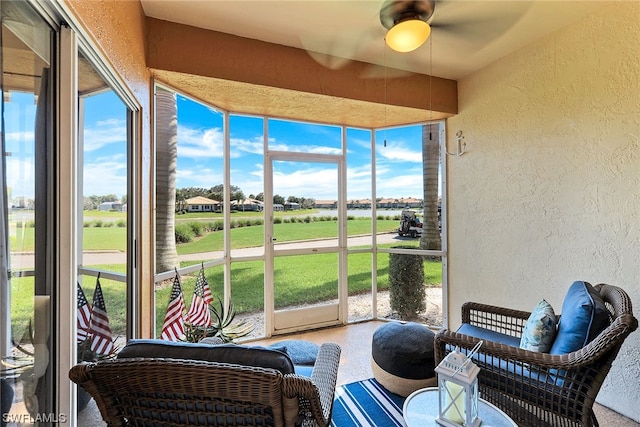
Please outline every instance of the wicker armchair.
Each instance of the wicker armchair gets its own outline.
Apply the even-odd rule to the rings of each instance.
[[[503,410],[520,426],[598,426],[592,407],[603,382],[626,337],[638,327],[638,321],[633,315],[631,302],[627,294],[618,287],[602,284],[595,286],[609,311],[610,323],[598,336],[581,349],[567,354],[551,354],[531,351],[485,339],[479,351],[474,357],[474,362],[480,367],[479,386],[481,397]],[[520,338],[530,313],[471,302],[462,305],[462,326],[473,326],[515,338]],[[476,337],[443,329],[435,336],[435,358],[437,364],[451,351],[457,347],[463,352],[469,352],[480,339]]]
[[[163,358],[142,358],[138,357],[79,364],[73,367],[69,374],[71,380],[84,388],[95,400],[103,418],[109,426],[149,425],[156,426],[172,426],[210,425],[221,426],[254,425],[291,426],[297,425],[314,426],[326,426],[330,423],[340,354],[340,346],[327,342],[321,346],[311,377],[282,373],[276,369],[207,361]]]

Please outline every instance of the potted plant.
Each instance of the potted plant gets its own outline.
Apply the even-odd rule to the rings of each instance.
[[[248,335],[253,331],[254,325],[246,321],[241,321],[235,324],[232,324],[236,314],[233,302],[230,302],[226,310],[223,303],[219,297],[217,306],[212,303],[209,307],[212,323],[210,326],[206,327],[185,323],[185,341],[192,342],[198,342],[204,338],[209,337],[218,337],[225,343],[233,342],[237,339]]]

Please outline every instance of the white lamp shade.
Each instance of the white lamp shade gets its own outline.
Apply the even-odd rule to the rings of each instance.
[[[409,52],[414,50],[421,46],[429,37],[431,29],[428,23],[418,18],[413,18],[401,21],[396,24],[388,31],[385,39],[388,46],[394,50],[401,52]]]

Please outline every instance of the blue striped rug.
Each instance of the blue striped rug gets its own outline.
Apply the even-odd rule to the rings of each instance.
[[[402,415],[402,409],[405,398],[390,392],[383,388],[374,378],[365,380],[336,387],[336,397],[334,403],[331,426],[338,427],[351,427],[356,426],[367,427],[371,426],[380,427],[389,427],[404,426]]]

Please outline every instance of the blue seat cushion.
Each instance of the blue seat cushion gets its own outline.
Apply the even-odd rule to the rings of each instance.
[[[295,365],[312,366],[315,364],[319,350],[319,345],[308,341],[291,339],[274,343],[268,346],[268,348],[272,348],[280,350],[284,349]]]
[[[475,337],[483,340],[495,342],[515,347],[519,347],[520,343],[520,338],[518,337],[511,336],[497,332],[468,324],[462,324],[456,333],[459,333]]]
[[[118,358],[133,358],[137,357],[154,358],[168,358],[184,360],[197,360],[235,364],[246,366],[269,368],[273,368],[284,374],[294,373],[294,366],[292,360],[285,352],[264,347],[229,344],[214,345],[197,343],[177,342],[149,339],[135,339],[129,341],[125,347],[118,353]]]
[[[303,365],[294,365],[295,374],[306,377],[311,377],[312,375],[313,370],[313,366]]]
[[[570,287],[563,302],[561,315],[555,340],[550,350],[550,354],[566,354],[578,350],[586,345],[608,326],[610,321],[608,311],[602,298],[594,287],[586,281],[576,281]]]

